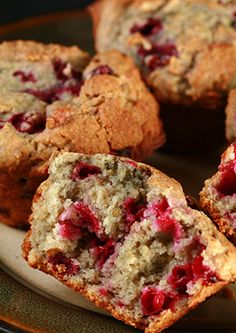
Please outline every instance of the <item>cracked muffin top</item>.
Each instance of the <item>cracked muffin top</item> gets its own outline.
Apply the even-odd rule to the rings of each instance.
[[[218,106],[228,91],[236,85],[236,2],[232,0],[213,0],[209,1],[205,0],[132,0],[100,0],[89,8],[94,19],[94,27],[96,38],[96,46],[99,51],[115,48],[127,54],[131,55],[140,68],[149,85],[153,88],[160,101],[166,103],[178,103],[187,105],[196,101],[201,103],[207,100],[208,107],[213,108]]]

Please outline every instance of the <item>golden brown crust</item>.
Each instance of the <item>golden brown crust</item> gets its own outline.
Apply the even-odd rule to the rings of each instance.
[[[236,95],[236,89],[234,89],[230,91],[228,99],[228,103],[226,109],[226,136],[229,142],[232,142],[236,137]]]
[[[33,41],[17,40],[15,41],[10,41],[4,42],[0,44],[0,61],[5,61],[9,62],[14,61],[14,62],[23,61],[38,62],[52,60],[56,58],[71,62],[71,64],[76,65],[77,68],[82,70],[87,64],[89,60],[89,54],[81,50],[76,46],[67,47],[57,44],[45,44]]]
[[[205,181],[205,185],[200,194],[200,203],[203,209],[207,212],[223,234],[235,244],[236,244],[236,231],[230,223],[226,215],[230,212],[231,207],[226,206],[227,202],[224,199],[216,190],[216,185],[219,184],[221,178],[221,174],[219,170],[218,172],[209,179]],[[221,156],[221,164],[222,164],[235,158],[234,145],[235,144],[231,144]]]

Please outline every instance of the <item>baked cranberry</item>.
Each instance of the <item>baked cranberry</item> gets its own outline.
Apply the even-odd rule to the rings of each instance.
[[[141,299],[141,310],[144,316],[152,315],[156,315],[160,313],[162,311],[168,309],[172,309],[170,310],[175,311],[175,306],[176,302],[180,299],[180,295],[176,294],[169,293],[154,287],[145,287],[142,292]]]
[[[94,165],[89,164],[82,162],[78,162],[74,168],[71,174],[71,177],[69,177],[73,180],[78,180],[78,179],[82,180],[91,176],[101,174],[102,172],[100,168]]]
[[[114,71],[107,65],[101,65],[99,66],[90,72],[92,73],[89,74],[89,78],[97,75],[114,75]]]
[[[166,234],[170,236],[176,241],[178,241],[182,236],[183,238],[184,231],[182,225],[176,220],[170,216],[171,210],[168,203],[167,199],[164,197],[150,204],[147,210],[145,211],[144,216],[147,216],[155,219],[155,225],[158,231]]]
[[[132,225],[135,221],[140,221],[143,217],[144,212],[146,208],[146,205],[142,201],[134,199],[135,198],[127,198],[124,203],[123,206],[124,211],[125,215],[125,226],[124,230],[128,233],[129,232]]]
[[[99,222],[97,218],[87,205],[82,202],[75,202],[62,213],[59,218],[60,227],[59,232],[62,237],[67,239],[72,240],[83,237],[87,232],[91,233],[95,232],[96,234],[99,230]]]
[[[66,268],[66,273],[69,274],[73,275],[78,273],[80,270],[80,269],[79,265],[74,263],[74,262],[71,258],[67,258],[63,253],[59,252],[53,256],[49,256],[48,258],[48,262],[55,266],[58,265],[64,265]]]
[[[234,161],[229,161],[219,166],[220,176],[220,180],[218,184],[216,186],[216,190],[223,195],[228,196],[232,196],[230,195],[236,194],[236,172],[235,174],[236,168],[236,162]]]
[[[216,276],[207,266],[203,265],[203,258],[200,254],[198,256],[194,258],[192,262],[183,265],[177,266],[174,267],[169,277],[168,278],[168,282],[171,286],[172,288],[176,290],[180,293],[186,293],[187,288],[187,284],[190,282],[195,282],[200,279],[202,279],[202,283],[205,285],[209,285],[217,280]]]
[[[130,30],[131,33],[136,33],[138,32],[144,36],[148,37],[159,33],[162,30],[163,26],[161,20],[157,18],[148,18],[146,22],[145,23],[141,25],[137,24],[134,25]]]
[[[99,291],[100,295],[105,297],[109,295],[109,292],[106,288],[102,287],[104,288],[100,288]]]
[[[25,83],[26,82],[31,82],[35,83],[36,81],[36,79],[34,75],[32,74],[34,73],[25,73],[25,72],[21,70],[18,70],[14,72],[13,75],[14,76],[19,76],[20,80]]]
[[[63,63],[60,59],[54,59],[52,62],[53,68],[56,75],[57,79],[63,81],[67,81],[69,76],[65,75],[64,71],[67,65],[64,61]]]
[[[115,246],[115,242],[112,240],[108,240],[105,244],[97,246],[91,249],[90,251],[96,262],[96,267],[97,265],[98,269],[102,269],[103,266],[108,259],[114,252]]]
[[[143,57],[144,58],[144,62],[148,68],[148,69],[152,71],[159,67],[163,67],[169,64],[171,57],[176,56],[178,56],[178,52],[175,45],[170,43],[166,44],[153,44],[151,48],[152,49],[146,49],[142,46],[139,47],[138,51],[139,55]]]
[[[46,120],[43,116],[35,112],[29,112],[25,113],[20,113],[12,115],[8,120],[9,124],[10,123],[20,132],[31,134],[33,134],[40,131],[44,129]]]

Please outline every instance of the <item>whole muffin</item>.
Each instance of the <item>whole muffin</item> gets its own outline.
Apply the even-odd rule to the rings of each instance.
[[[51,163],[48,179],[40,185],[35,196],[32,213],[30,218],[31,228],[23,245],[24,257],[33,268],[39,269],[53,276],[69,287],[78,291],[96,304],[110,311],[115,317],[148,333],[157,333],[168,327],[204,300],[231,282],[236,281],[236,249],[217,229],[205,214],[189,207],[180,184],[159,171],[146,165],[125,158],[102,154],[88,155],[72,153],[63,153]]]
[[[198,0],[169,0],[102,0],[89,7],[93,17],[97,50],[102,51],[114,48],[132,56],[147,82],[161,103],[161,110],[167,135],[167,142],[172,149],[182,151],[191,147],[204,149],[224,140],[224,111],[228,91],[235,86],[236,60],[236,1]]]
[[[26,225],[30,210],[32,198],[38,185],[47,177],[48,163],[62,150],[89,153],[89,154],[101,152],[120,155],[126,154],[138,159],[142,159],[150,154],[164,142],[164,136],[161,122],[158,117],[159,108],[153,96],[149,93],[141,80],[140,75],[132,60],[116,51],[102,54],[95,56],[88,66],[89,56],[76,47],[65,47],[57,45],[44,45],[36,42],[17,41],[0,44],[0,81],[4,90],[0,91],[0,221],[13,226],[19,226]]]
[[[218,226],[220,231],[223,233],[236,245],[236,141],[232,143],[222,155],[220,164],[218,168],[218,172],[209,179],[205,181],[205,185],[200,194],[200,202],[203,208],[207,211],[214,221]]]
[[[229,142],[232,142],[236,137],[236,89],[232,89],[229,94],[227,107],[226,110],[226,136]]]

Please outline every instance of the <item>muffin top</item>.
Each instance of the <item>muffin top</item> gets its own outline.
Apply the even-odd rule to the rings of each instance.
[[[200,102],[208,100],[209,107],[220,105],[228,90],[236,86],[236,1],[227,0],[209,0],[188,0],[184,1],[178,0],[167,1],[163,0],[101,0],[90,7],[95,23],[96,44],[99,51],[115,48],[132,56],[141,69],[144,76],[161,102],[190,104],[196,101]]]

